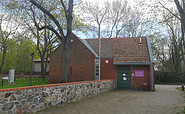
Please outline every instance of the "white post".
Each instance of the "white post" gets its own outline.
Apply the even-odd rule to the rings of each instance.
[[[142,44],[142,41],[140,36],[140,44]]]
[[[10,84],[14,83],[14,77],[15,69],[14,68],[10,68],[9,71],[9,78],[8,83]]]

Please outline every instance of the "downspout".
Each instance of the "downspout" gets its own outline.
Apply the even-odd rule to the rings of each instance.
[[[153,64],[154,62],[152,50],[150,43],[150,39],[147,37],[146,36],[147,42],[147,43],[149,54],[150,59],[151,71],[151,79],[152,87],[152,91],[154,91],[154,72],[153,74],[154,70],[153,71],[154,67]]]
[[[154,76],[153,71],[153,63],[151,63],[151,74],[152,86],[152,91],[154,91],[154,83],[153,76],[154,78],[153,74]]]
[[[101,80],[101,73],[100,75],[101,71],[101,67],[100,69],[101,65],[101,39],[99,35],[99,80]]]

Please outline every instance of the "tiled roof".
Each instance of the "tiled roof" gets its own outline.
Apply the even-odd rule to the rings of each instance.
[[[136,63],[150,62],[149,52],[148,49],[147,45],[147,41],[146,37],[141,37],[142,44],[140,44],[140,37],[130,37],[128,38],[101,38],[101,57],[114,57],[116,62],[138,62]],[[95,38],[97,39],[86,39],[86,40],[96,53],[99,55],[99,39]]]

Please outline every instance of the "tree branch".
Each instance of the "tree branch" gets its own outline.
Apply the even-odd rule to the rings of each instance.
[[[45,14],[51,18],[56,25],[60,32],[61,36],[58,34],[55,35],[58,35],[56,36],[60,38],[59,39],[63,38],[62,39],[65,37],[63,31],[63,30],[60,25],[56,18],[48,11],[39,4],[34,0],[28,0],[39,9],[45,13]],[[56,33],[56,31],[54,32],[55,33]],[[52,30],[53,30],[53,29],[52,28]],[[58,33],[59,32],[57,32],[57,33]]]
[[[46,25],[40,28],[36,21],[35,17],[35,13],[32,8],[31,6],[30,8],[31,10],[33,15],[33,19],[34,23],[38,30],[48,29],[55,33],[58,38],[62,41],[64,40],[62,39],[61,38],[57,31],[53,28],[49,26],[46,26]]]
[[[64,0],[60,0],[62,5],[64,9],[66,20],[68,15],[67,14],[67,10],[65,5],[63,1]]]
[[[60,38],[60,36],[57,31],[53,28],[49,26],[41,26],[43,27],[39,28],[39,30],[48,29],[55,33],[58,38]],[[62,39],[59,40],[64,41]]]
[[[184,31],[185,29],[185,13],[183,9],[180,5],[179,1],[178,0],[174,0],[174,1],[179,12],[181,17],[181,21],[183,25]]]
[[[174,16],[180,20],[182,19],[176,15],[171,11],[167,8],[160,2],[159,2],[163,8],[167,10]]]

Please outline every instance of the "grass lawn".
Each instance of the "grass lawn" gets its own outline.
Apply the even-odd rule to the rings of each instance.
[[[177,90],[182,91],[182,88],[180,87],[176,87]],[[184,90],[184,92],[185,92],[185,91]]]
[[[8,80],[4,80],[3,84],[3,88],[2,85],[2,80],[0,77],[0,89],[11,88],[23,87],[30,86],[30,83],[29,78],[23,78],[17,79],[15,80],[13,85],[9,84],[8,86],[7,82],[8,84]],[[51,83],[48,83],[48,79],[45,79],[45,80],[41,78],[33,78],[32,81],[32,86],[40,85],[44,85],[49,84]]]

